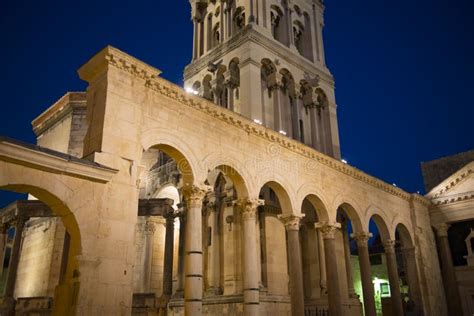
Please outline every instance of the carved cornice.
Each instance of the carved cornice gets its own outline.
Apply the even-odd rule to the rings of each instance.
[[[66,116],[70,113],[76,108],[82,108],[85,112],[86,104],[86,92],[68,92],[36,118],[31,122],[35,135],[38,136],[41,134],[47,129],[63,119]]]
[[[449,177],[437,186],[430,191],[426,196],[427,198],[432,199],[436,199],[453,189],[456,186],[467,179],[474,174],[474,161],[468,164]]]
[[[459,194],[444,197],[440,197],[432,201],[435,207],[436,206],[446,205],[473,200],[474,200],[474,191],[470,192],[467,192]]]
[[[111,46],[107,46],[93,57],[84,65],[78,70],[80,78],[89,82],[93,81],[106,70],[108,66],[111,66],[129,73],[130,74],[135,77],[143,79],[147,79],[159,76],[161,71]]]
[[[288,47],[268,37],[257,30],[253,29],[252,25],[247,25],[239,34],[232,37],[217,46],[211,51],[198,59],[194,60],[190,65],[186,66],[184,73],[184,79],[185,81],[191,78],[195,75],[199,73],[202,69],[206,69],[209,63],[221,59],[231,51],[240,47],[248,41],[256,43],[264,47],[289,64],[299,69],[303,72],[307,72],[309,68],[313,72],[312,75],[318,75],[331,86],[334,86],[334,80],[330,72],[324,65],[316,64],[302,56],[297,55]],[[260,65],[259,60],[257,65]]]

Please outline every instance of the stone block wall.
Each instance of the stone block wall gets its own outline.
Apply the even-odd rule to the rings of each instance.
[[[24,231],[23,240],[18,270],[15,292],[15,297],[29,297],[46,296],[53,297],[55,289],[59,281],[62,254],[65,232],[64,226],[58,218],[53,218],[49,219],[33,219],[29,221],[28,226]]]

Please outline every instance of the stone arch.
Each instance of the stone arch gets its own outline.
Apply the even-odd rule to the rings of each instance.
[[[382,242],[386,240],[394,238],[394,235],[392,235],[385,219],[379,214],[373,214],[368,220],[366,228],[368,232],[368,228],[370,221],[370,219],[373,219],[379,231]]]
[[[395,234],[397,231],[402,245],[404,247],[414,247],[413,239],[412,235],[410,231],[404,223],[399,222],[399,223],[394,226],[395,228]]]
[[[282,44],[287,45],[288,41],[286,37],[287,31],[286,17],[285,16],[282,9],[278,5],[272,4],[270,7],[270,16],[271,30],[273,38]]]
[[[210,74],[208,74],[204,76],[202,83],[202,91],[201,93],[203,98],[204,98],[210,101],[213,101],[213,97],[214,98],[211,85],[212,77]]]
[[[195,179],[199,177],[200,172],[201,174],[201,169],[198,164],[199,162],[192,150],[192,147],[187,145],[183,140],[170,133],[159,128],[150,130],[143,133],[141,143],[145,151],[151,148],[159,149],[176,161],[176,164],[183,178],[183,184],[188,185],[193,184]]]
[[[265,182],[261,187],[267,186],[274,191],[277,196],[282,212],[283,215],[288,215],[296,213],[293,209],[291,199],[287,189],[278,182],[274,180],[270,180],[270,181]],[[300,212],[299,210],[298,213]]]
[[[305,200],[308,200],[312,205],[316,211],[317,216],[319,221],[324,222],[329,222],[330,218],[328,210],[328,203],[325,198],[322,192],[313,185],[305,185],[298,190],[298,199],[297,205],[302,205]]]
[[[4,190],[19,193],[31,194],[50,208],[54,214],[60,217],[69,237],[69,250],[64,277],[59,279],[59,283],[54,295],[54,301],[53,312],[60,314],[74,314],[74,306],[77,302],[80,284],[79,264],[77,260],[78,256],[82,254],[82,238],[80,229],[75,215],[67,204],[66,197],[63,197],[52,188],[44,188],[38,184],[40,177],[28,177],[28,181],[23,181],[27,178],[17,181],[8,177],[14,174],[5,172],[0,179],[0,190]],[[16,177],[19,174],[15,172]]]
[[[247,185],[246,181],[242,175],[242,173],[235,168],[230,165],[226,164],[219,164],[214,167],[209,169],[212,170],[216,169],[222,172],[226,177],[230,178],[233,184],[239,198],[247,198],[249,195],[248,185]]]
[[[343,202],[339,204],[336,208],[336,216],[339,209],[342,209],[347,217],[348,217],[352,224],[354,232],[360,232],[364,231],[363,223],[361,217],[360,210],[359,212],[357,206],[355,206],[354,201],[350,202],[346,202],[343,198]]]

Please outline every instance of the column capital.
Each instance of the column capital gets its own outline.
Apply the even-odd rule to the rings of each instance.
[[[299,230],[301,221],[304,216],[304,214],[299,215],[295,215],[291,214],[292,215],[279,215],[278,218],[285,226],[286,230],[291,231],[297,231]]]
[[[188,208],[189,207],[194,207],[192,206],[196,203],[200,203],[201,204],[203,200],[207,193],[212,191],[211,187],[207,185],[188,185],[184,187],[182,191],[187,203]]]
[[[234,202],[239,208],[240,206],[242,216],[244,220],[249,220],[255,218],[257,211],[258,206],[264,205],[264,200],[258,199],[239,199]]]
[[[373,235],[372,233],[363,231],[361,232],[352,233],[351,236],[354,240],[356,240],[358,247],[367,247],[368,245],[368,241]]]
[[[385,253],[395,253],[395,250],[396,240],[388,239],[383,242],[383,246],[385,251]]]
[[[153,235],[155,233],[156,229],[155,223],[149,218],[147,218],[144,227],[144,233],[147,234]]]
[[[341,224],[336,222],[332,223],[326,222],[317,222],[319,223],[315,223],[315,228],[320,230],[323,236],[323,239],[334,239],[335,237],[335,233],[336,231],[341,229]]]
[[[446,223],[442,223],[434,226],[437,233],[438,237],[448,237],[448,230],[450,227],[450,225]]]
[[[256,218],[255,217],[257,213],[257,209],[259,206],[264,204],[266,202],[263,200],[257,199],[251,200],[253,199],[239,199],[235,201],[235,205],[239,206],[242,213],[242,216],[244,220],[248,220],[254,218]]]

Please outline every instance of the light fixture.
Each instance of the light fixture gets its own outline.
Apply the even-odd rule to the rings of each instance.
[[[185,91],[188,93],[195,94],[193,95],[198,95],[198,91],[195,90],[189,87],[185,87]]]
[[[397,187],[398,186],[394,183],[393,182],[393,186]]]
[[[281,130],[280,129],[279,133],[285,136],[288,134],[284,131],[282,130]]]
[[[262,125],[262,122],[260,120],[256,119],[253,120],[253,121],[258,124],[261,125]]]
[[[348,164],[347,160],[343,159],[341,159],[341,162],[345,164]]]

